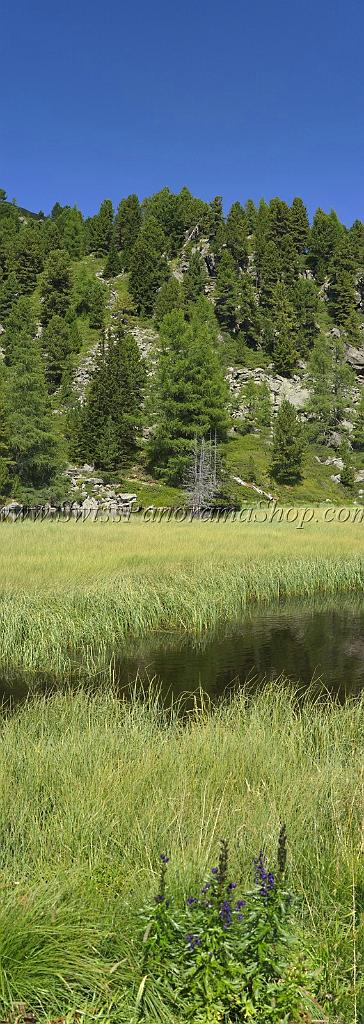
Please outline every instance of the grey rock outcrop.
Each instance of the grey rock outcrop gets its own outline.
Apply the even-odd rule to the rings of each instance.
[[[264,369],[259,367],[254,369],[245,368],[229,367],[226,374],[230,390],[234,397],[238,397],[242,388],[249,380],[253,380],[257,383],[266,383],[270,391],[274,410],[278,409],[283,399],[288,399],[297,410],[303,410],[309,397],[309,391],[301,377],[295,373],[290,379],[277,374],[272,374],[268,369]],[[235,415],[239,418],[239,412]]]

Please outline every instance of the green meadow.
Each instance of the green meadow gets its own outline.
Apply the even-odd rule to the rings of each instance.
[[[0,532],[0,668],[3,675],[15,669],[31,673],[39,671],[66,678],[73,672],[85,674],[107,668],[112,652],[130,638],[144,636],[160,629],[200,633],[236,618],[246,607],[289,598],[362,593],[364,575],[364,523],[323,523],[323,511],[318,509],[317,520],[300,530],[295,523],[261,524],[233,522],[149,523],[134,520],[125,522],[3,523]]]
[[[324,1020],[344,1024],[362,1021],[363,912],[364,702],[360,697],[341,706],[327,696],[299,698],[281,678],[248,698],[243,692],[214,708],[201,693],[190,712],[164,711],[153,693],[136,692],[122,701],[108,685],[110,658],[133,638],[150,636],[159,629],[200,634],[238,617],[243,609],[290,598],[332,596],[362,593],[364,575],[363,526],[359,523],[324,523],[321,510],[303,530],[292,524],[141,522],[3,523],[0,530],[0,668],[4,681],[26,675],[30,691],[42,674],[63,687],[47,697],[33,696],[10,712],[4,708],[0,723],[0,1009],[4,1019],[13,1021],[20,1003],[38,1019],[130,1024],[182,1023],[189,1015],[171,1013],[162,991],[154,1004],[154,978],[143,975],[143,909],[157,891],[160,853],[169,853],[168,894],[185,898],[211,869],[221,836],[229,840],[232,869],[242,888],[250,885],[253,859],[262,847],[272,859],[281,821],[286,822],[288,837],[288,882],[294,894],[295,929],[310,964],[310,990],[323,1008]],[[147,1004],[137,1007],[142,977],[146,978]],[[314,1016],[294,1018],[308,1023]]]
[[[295,895],[296,928],[312,961],[312,985],[325,1009],[325,1019],[353,1024],[362,1002],[363,932],[363,823],[364,789],[363,758],[364,701],[348,702],[343,708],[328,702],[298,703],[291,690],[281,683],[256,695],[251,702],[241,696],[213,710],[202,703],[182,722],[176,713],[164,713],[153,700],[121,702],[110,692],[91,696],[83,692],[36,699],[2,721],[0,752],[0,884],[0,1003],[3,1017],[14,1003],[22,1002],[41,1019],[69,1019],[115,1021],[131,1024],[137,1020],[136,999],[143,972],[142,909],[157,890],[160,851],[169,852],[168,897],[180,892],[186,898],[215,862],[220,835],[230,840],[232,868],[241,885],[250,885],[253,859],[263,844],[268,857],[273,856],[280,822],[285,819],[288,833],[288,878]],[[148,1022],[185,1019],[169,1016],[162,1000],[160,1011],[142,1016]]]

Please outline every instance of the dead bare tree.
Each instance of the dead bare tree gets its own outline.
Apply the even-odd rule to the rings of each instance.
[[[190,467],[187,471],[185,479],[185,490],[189,504],[194,514],[198,516],[205,507],[211,504],[219,489],[219,460],[216,433],[214,438],[202,439],[195,438],[193,454]]]

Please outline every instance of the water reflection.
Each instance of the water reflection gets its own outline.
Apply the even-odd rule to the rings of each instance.
[[[331,604],[310,603],[255,610],[218,634],[200,641],[174,635],[160,636],[147,644],[142,644],[130,654],[118,654],[115,661],[116,677],[120,685],[126,685],[134,680],[137,672],[143,682],[155,677],[160,681],[164,694],[171,693],[175,697],[201,688],[215,699],[232,686],[242,684],[254,678],[256,687],[264,679],[273,679],[283,674],[294,681],[307,686],[315,679],[340,698],[360,692],[364,684],[364,601],[339,601]]]

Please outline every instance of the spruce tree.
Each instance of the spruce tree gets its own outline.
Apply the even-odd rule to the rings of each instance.
[[[274,331],[274,341],[273,356],[275,368],[278,373],[289,376],[292,372],[297,362],[297,324],[294,309],[288,298],[287,290],[284,284],[280,282],[274,288],[272,299],[272,310],[271,312]]]
[[[195,302],[199,295],[203,294],[208,277],[205,262],[200,253],[196,250],[191,252],[188,268],[183,277],[183,290],[186,303]]]
[[[335,248],[339,241],[343,233],[343,228],[339,221],[335,212],[333,211],[328,215],[319,208],[316,211],[313,221],[309,239],[309,251],[308,260],[318,283],[322,284],[329,271],[329,267]]]
[[[308,405],[308,412],[313,417],[314,433],[318,440],[323,442],[327,440],[331,431],[338,428],[344,416],[345,410],[350,403],[350,390],[353,385],[355,377],[353,371],[346,361],[345,346],[341,338],[331,335],[320,335],[314,345],[308,361],[308,379],[311,389],[311,393]]]
[[[294,284],[288,293],[294,307],[297,323],[297,348],[300,355],[306,358],[320,332],[317,322],[318,314],[318,304],[319,304],[317,287],[314,281],[300,277]]]
[[[98,468],[107,470],[124,469],[129,466],[137,450],[137,440],[141,425],[141,405],[145,376],[145,368],[135,339],[118,328],[116,337],[110,336],[104,352],[100,353],[95,372],[90,383],[83,415],[82,429],[82,442],[88,458],[92,460]]]
[[[228,398],[228,391],[212,339],[212,322],[201,320],[203,303],[187,325],[180,310],[165,316],[162,324],[160,338],[161,347],[156,376],[152,386],[151,404],[153,412],[154,433],[149,444],[149,461],[155,473],[170,484],[179,485],[183,482],[186,470],[189,466],[195,440],[216,435],[218,441],[224,440],[228,423],[226,409]]]
[[[238,201],[232,204],[226,220],[226,245],[237,267],[241,270],[245,270],[248,262],[247,221],[244,209]]]
[[[250,275],[246,273],[240,276],[238,281],[237,298],[237,315],[239,331],[245,344],[252,348],[256,348],[260,340],[261,330],[261,322],[255,292]],[[239,350],[239,345],[237,341],[237,353]]]
[[[274,290],[281,277],[281,265],[279,251],[275,242],[259,237],[257,243],[255,257],[260,304],[265,312],[269,312],[272,306]]]
[[[4,282],[0,286],[0,322],[3,326],[6,322],[13,306],[17,299],[20,291],[15,272],[11,272]]]
[[[347,319],[344,324],[344,328],[347,342],[350,345],[358,348],[362,346],[364,339],[364,333],[361,329],[361,320],[356,310],[352,309]]]
[[[291,230],[291,212],[287,204],[277,196],[270,201],[268,208],[268,229],[269,237],[278,247],[281,243],[283,238],[287,236]]]
[[[122,265],[124,269],[128,269],[132,252],[142,224],[142,217],[140,205],[138,198],[136,194],[131,194],[120,202],[115,220],[114,231],[114,239],[116,247],[121,253]]]
[[[209,222],[208,233],[211,244],[214,245],[219,231],[223,224],[223,217],[222,196],[216,196],[209,205]]]
[[[168,277],[168,265],[165,259],[152,245],[145,235],[137,239],[130,257],[129,266],[130,270],[129,283],[130,291],[137,307],[138,311],[141,315],[150,315],[153,311],[158,291],[163,283]]]
[[[93,239],[94,251],[99,255],[107,254],[110,250],[113,236],[114,224],[114,215],[112,203],[111,199],[106,199],[101,204],[99,212],[93,219]]]
[[[246,220],[248,237],[254,234],[256,229],[257,219],[257,211],[253,200],[248,199],[245,205],[244,209]]]
[[[184,293],[182,284],[173,275],[169,280],[164,283],[158,292],[155,304],[154,317],[157,326],[160,326],[164,316],[175,310],[180,310],[184,308]]]
[[[62,318],[56,315],[49,322],[43,331],[41,341],[46,363],[46,376],[51,394],[55,391],[62,381],[63,374],[69,362],[69,358],[73,348],[70,327]]]
[[[233,258],[229,251],[224,251],[219,262],[216,278],[216,298],[215,305],[217,318],[223,329],[233,334],[237,329],[239,320],[238,318],[239,298],[239,284],[234,262]]]
[[[11,442],[11,455],[21,488],[38,490],[49,487],[54,481],[61,464],[60,445],[55,423],[55,419],[51,412],[45,377],[45,371],[38,340],[34,339],[26,327],[22,327],[13,337],[11,351],[11,362],[8,374],[9,425]]]
[[[103,278],[108,279],[115,277],[121,273],[122,268],[122,264],[120,255],[114,243],[113,243],[108,254],[103,272]]]
[[[25,332],[33,338],[36,332],[36,321],[32,301],[29,297],[21,296],[13,305],[8,317],[6,327],[6,331],[2,339],[5,350],[5,361],[7,365],[11,364],[13,356],[13,350],[17,344],[18,335]]]
[[[63,318],[69,309],[71,298],[71,294],[72,280],[70,258],[68,253],[64,250],[54,250],[49,255],[46,261],[42,281],[42,301],[41,314],[42,324],[46,325],[55,314]]]
[[[276,417],[273,430],[273,439],[271,472],[273,477],[277,482],[285,484],[295,484],[301,479],[301,475],[304,444],[302,427],[294,407],[288,400],[284,399],[281,404]]]
[[[67,251],[70,257],[75,260],[81,258],[84,252],[84,224],[82,215],[76,206],[72,208],[67,207],[62,211],[57,219],[57,228],[61,238],[61,245],[57,248],[62,248]],[[58,247],[52,245],[52,249]]]
[[[8,262],[9,270],[15,272],[20,294],[30,294],[35,288],[37,281],[37,276],[41,271],[43,267],[43,255],[39,235],[35,226],[25,226],[19,233],[14,240],[10,250]]]
[[[334,320],[338,325],[343,326],[355,310],[355,290],[353,276],[346,270],[340,270],[331,277],[329,292],[329,310]]]
[[[306,253],[308,245],[309,235],[309,222],[306,208],[301,198],[295,197],[293,200],[290,213],[290,230],[297,253],[301,256]]]

